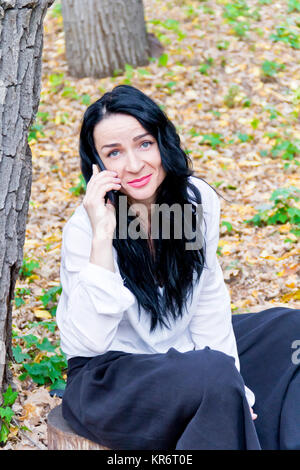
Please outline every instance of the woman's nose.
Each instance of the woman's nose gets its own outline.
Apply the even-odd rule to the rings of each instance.
[[[128,151],[127,154],[127,164],[126,166],[128,171],[135,172],[133,173],[138,173],[143,167],[143,162],[139,156],[133,151]]]

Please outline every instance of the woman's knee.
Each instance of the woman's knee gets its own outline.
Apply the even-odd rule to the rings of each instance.
[[[228,355],[219,351],[209,349],[205,351],[206,359],[206,375],[204,379],[205,392],[216,398],[222,396],[223,400],[227,395],[229,398],[237,393],[239,394],[244,393],[244,383],[241,375],[236,366],[234,357]]]
[[[244,390],[243,380],[235,364],[234,358],[219,351],[207,347],[203,349],[195,351],[190,351],[186,353],[178,353],[178,351],[170,351],[169,358],[169,370],[173,376],[172,370],[174,366],[174,374],[178,374],[178,381],[188,392],[188,389],[202,391],[203,394],[206,391],[216,395],[227,389],[229,394],[234,388]]]
[[[286,308],[288,309],[283,309],[284,313],[291,323],[291,327],[296,326],[300,327],[300,309]],[[298,330],[299,332],[299,329]]]

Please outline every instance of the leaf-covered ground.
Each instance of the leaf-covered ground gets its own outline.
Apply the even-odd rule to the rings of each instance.
[[[164,47],[161,57],[136,70],[128,66],[123,74],[103,79],[75,79],[69,76],[65,55],[64,35],[60,4],[56,1],[47,14],[44,25],[45,30],[41,100],[37,119],[29,135],[33,158],[33,178],[24,252],[24,268],[16,286],[16,297],[13,313],[13,342],[15,361],[11,366],[19,394],[12,407],[15,413],[9,427],[9,434],[5,449],[47,449],[46,419],[48,411],[62,400],[49,396],[50,385],[55,386],[65,377],[54,313],[60,286],[59,270],[62,228],[83,198],[78,151],[78,136],[82,115],[87,105],[118,84],[125,83],[138,87],[162,105],[177,127],[184,147],[192,158],[196,174],[214,186],[223,197],[218,254],[232,301],[232,313],[261,310],[278,305],[299,308],[299,194],[294,188],[299,187],[300,111],[300,1],[241,0],[232,3],[226,0],[172,0],[144,0],[147,29],[159,38]],[[258,225],[244,222],[256,216]]]

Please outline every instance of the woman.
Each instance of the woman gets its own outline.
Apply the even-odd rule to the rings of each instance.
[[[57,310],[57,320],[61,336],[61,346],[68,359],[67,383],[62,403],[64,417],[78,434],[113,449],[189,449],[231,449],[296,448],[300,446],[300,431],[294,400],[299,397],[299,366],[291,360],[291,345],[300,335],[300,310],[274,308],[258,313],[231,317],[230,299],[216,254],[219,236],[220,203],[216,191],[203,180],[192,176],[191,163],[182,149],[175,128],[158,105],[140,91],[130,86],[121,85],[106,93],[86,110],[80,135],[81,170],[88,186],[83,201],[66,224],[63,231],[61,270],[62,293]]]

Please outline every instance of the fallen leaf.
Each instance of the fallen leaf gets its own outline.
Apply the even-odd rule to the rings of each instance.
[[[49,311],[43,309],[37,308],[36,307],[33,311],[36,318],[43,319],[51,319],[52,317],[52,316]]]

